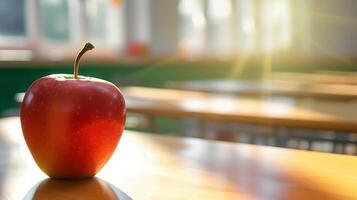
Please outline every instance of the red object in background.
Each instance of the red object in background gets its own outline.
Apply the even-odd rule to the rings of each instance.
[[[98,79],[80,76],[78,80],[73,79],[73,75],[62,75],[61,74],[44,77],[34,82],[27,91],[22,104],[21,111],[21,123],[24,136],[27,144],[38,166],[50,177],[69,178],[81,178],[94,176],[104,165],[109,159],[113,153],[121,137],[124,128],[126,112],[124,99],[121,93],[117,87],[109,82]]]
[[[146,56],[148,53],[148,49],[147,45],[144,44],[139,42],[130,42],[128,45],[127,50],[129,54],[129,55],[134,56]]]
[[[111,4],[114,6],[118,6],[122,5],[122,0],[111,0]]]

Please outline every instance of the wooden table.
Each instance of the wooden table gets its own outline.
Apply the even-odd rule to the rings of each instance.
[[[237,81],[233,80],[212,80],[196,81],[174,82],[168,84],[168,88],[196,91],[215,93],[233,94],[240,96],[244,95],[245,96],[286,96],[304,98],[319,98],[343,100],[352,100],[357,99],[357,85],[343,84],[327,84],[315,81],[316,82],[308,81],[303,81],[303,76],[300,81],[293,79],[289,79],[288,76],[284,79],[272,80]]]
[[[334,84],[338,84],[357,85],[357,79],[356,81],[357,74],[353,72],[347,72],[327,71],[320,71],[316,73],[304,73],[282,72],[277,72],[271,73],[268,77],[269,79],[278,80],[287,80],[300,82],[305,83],[317,83]]]
[[[123,136],[118,148],[111,159],[94,180],[86,180],[77,182],[54,180],[48,180],[35,164],[25,144],[22,135],[18,117],[4,118],[0,120],[0,199],[9,200],[36,197],[35,199],[65,199],[115,199],[116,193],[120,195],[124,192],[132,198],[143,200],[150,199],[161,200],[202,199],[211,200],[223,199],[227,200],[252,199],[357,199],[357,157],[342,155],[330,154],[251,145],[209,141],[200,139],[172,137],[126,131]]]
[[[209,121],[257,124],[280,127],[286,127],[328,130],[346,132],[357,132],[357,102],[351,102],[347,103],[343,102],[306,100],[304,101],[291,98],[272,98],[260,99],[240,98],[223,95],[217,95],[199,92],[136,87],[121,88],[126,98],[128,112],[157,116],[180,117],[192,117],[203,120]]]

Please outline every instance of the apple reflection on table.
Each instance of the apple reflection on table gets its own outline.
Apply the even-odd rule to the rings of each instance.
[[[62,179],[58,179],[48,178],[35,185],[26,195],[23,199],[26,200],[37,200],[60,199],[64,199],[81,200],[79,199],[94,200],[98,199],[105,200],[132,200],[129,196],[119,189],[112,185],[98,178],[91,178],[76,180]]]

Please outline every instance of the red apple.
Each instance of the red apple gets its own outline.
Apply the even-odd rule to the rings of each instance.
[[[75,70],[74,75],[57,74],[44,77],[37,80],[30,86],[25,95],[22,104],[20,117],[24,137],[34,159],[40,168],[50,177],[67,178],[81,178],[94,176],[104,165],[108,161],[115,149],[120,139],[124,128],[126,112],[125,109],[125,102],[123,96],[117,87],[111,83],[103,80],[89,77],[78,76],[78,64],[81,57],[86,51],[95,48],[88,42],[85,47],[79,54],[75,63]]]

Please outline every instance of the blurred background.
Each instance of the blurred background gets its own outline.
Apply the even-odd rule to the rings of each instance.
[[[353,113],[357,105],[357,67],[357,1],[350,0],[192,0],[0,0],[0,117],[17,116],[23,93],[34,80],[46,75],[56,73],[72,73],[74,57],[86,41],[91,41],[97,48],[84,57],[79,74],[108,80],[119,86],[127,97],[129,113],[127,123],[127,129],[150,132],[237,142],[241,142],[338,153],[356,154],[357,114]],[[152,102],[148,107],[141,102]]]

